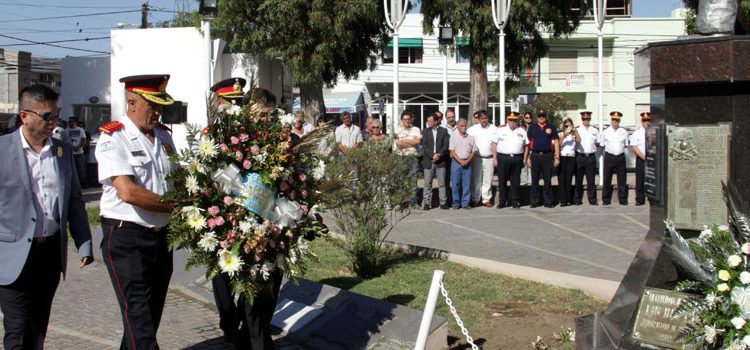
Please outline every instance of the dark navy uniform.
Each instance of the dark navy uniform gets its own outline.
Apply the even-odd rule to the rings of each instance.
[[[542,111],[538,113],[537,118],[543,118],[544,124],[539,123],[530,125],[527,131],[527,135],[530,141],[530,148],[531,170],[532,182],[530,188],[530,203],[532,208],[542,205],[546,207],[554,207],[554,197],[552,190],[551,181],[555,158],[559,158],[557,141],[559,137],[557,129],[554,125],[547,123],[547,117],[546,112]],[[542,200],[539,196],[539,181],[541,176],[544,181],[544,190]]]

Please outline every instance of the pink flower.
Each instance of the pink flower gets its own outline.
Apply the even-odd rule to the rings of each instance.
[[[240,134],[240,137],[239,138],[241,142],[247,142],[249,140],[249,136],[250,135],[242,133],[244,134]]]
[[[229,196],[225,196],[223,199],[223,201],[226,206],[230,206],[234,204],[234,202],[233,198]]]
[[[285,181],[282,181],[279,185],[280,192],[281,191],[285,191],[289,188],[289,184]]]
[[[228,146],[225,144],[223,143],[219,145],[220,149],[220,150],[224,152],[228,150]]]
[[[245,254],[249,254],[251,250],[251,245],[249,243],[245,243],[243,246],[243,251],[244,249]]]
[[[306,180],[306,175],[304,173],[300,173],[299,176],[299,180],[303,182],[307,181]]]
[[[303,189],[302,191],[301,189],[301,194],[303,198],[307,198],[308,194],[307,190]]]
[[[229,231],[228,235],[227,236],[227,241],[230,243],[234,243],[236,240],[236,235],[234,231]]]
[[[230,245],[229,242],[225,241],[221,241],[219,244],[219,246],[223,249],[227,249],[229,246]]]
[[[209,197],[212,196],[212,192],[213,193],[211,189],[209,188],[205,188],[203,191],[203,193],[204,195]]]
[[[218,215],[218,214],[220,211],[219,207],[214,205],[214,206],[209,207],[207,210],[209,214],[209,215],[214,216]]]
[[[235,136],[231,136],[230,139],[231,143],[235,145],[239,143],[240,141],[240,139],[239,138]]]
[[[250,150],[253,155],[256,155],[260,153],[260,149],[257,145],[253,145]]]
[[[247,170],[249,170],[252,166],[252,164],[250,160],[246,159],[243,163],[243,168]]]
[[[307,205],[304,204],[300,205],[300,207],[301,210],[303,215],[307,215],[308,211],[309,210]],[[304,192],[303,195],[304,197]]]
[[[210,218],[207,220],[207,224],[210,229],[212,229],[216,227],[217,226],[216,221],[214,218]]]
[[[224,224],[225,222],[224,218],[221,216],[217,216],[215,219],[216,226],[220,226]]]
[[[241,161],[244,157],[242,152],[238,150],[238,151],[235,152],[235,156],[238,161]]]

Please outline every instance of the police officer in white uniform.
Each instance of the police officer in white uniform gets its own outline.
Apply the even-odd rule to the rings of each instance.
[[[631,138],[631,147],[633,152],[636,156],[636,166],[635,170],[636,180],[636,206],[640,206],[645,204],[645,173],[646,151],[646,139],[645,130],[650,126],[651,112],[643,112],[640,114],[642,126],[634,132]]]
[[[506,116],[507,124],[500,126],[497,130],[497,142],[496,153],[497,175],[499,180],[498,193],[498,208],[503,208],[510,205],[514,208],[520,208],[520,179],[521,171],[528,156],[528,138],[525,130],[517,125],[520,116],[518,112],[512,112]],[[507,188],[506,184],[509,179],[510,183],[510,196],[507,195]]]
[[[161,197],[170,187],[166,180],[167,175],[178,166],[169,161],[168,156],[174,153],[174,145],[168,129],[159,122],[162,106],[174,103],[173,99],[165,90],[169,75],[128,76],[119,80],[125,84],[128,114],[119,121],[110,122],[100,128],[101,134],[96,152],[98,164],[99,181],[104,187],[100,206],[103,235],[102,253],[120,306],[124,329],[120,349],[159,349],[156,337],[172,271],[172,253],[168,250],[166,228],[173,205],[159,201]]]
[[[597,127],[590,124],[592,112],[584,110],[581,114],[582,125],[576,129],[576,171],[575,190],[574,205],[582,205],[583,191],[583,179],[585,175],[588,200],[590,205],[597,205],[595,178],[596,168],[596,157],[597,145],[599,141],[599,131]]]
[[[611,122],[611,126],[602,132],[600,144],[604,147],[605,154],[604,157],[604,173],[602,199],[603,205],[610,205],[612,194],[612,186],[611,184],[613,172],[617,174],[617,182],[619,205],[628,205],[628,193],[626,175],[625,149],[629,146],[629,141],[628,132],[623,128],[619,127],[620,121],[622,114],[617,111],[610,112]]]
[[[478,152],[472,164],[472,187],[473,191],[471,196],[472,206],[484,205],[486,207],[492,207],[491,200],[491,194],[492,179],[494,172],[494,161],[496,150],[496,127],[489,122],[488,112],[485,110],[480,110],[475,113],[478,123],[470,127],[466,132],[475,138],[476,145]]]

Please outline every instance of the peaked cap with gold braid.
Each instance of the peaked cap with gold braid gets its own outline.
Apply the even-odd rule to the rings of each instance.
[[[174,103],[174,99],[166,92],[166,88],[170,75],[166,74],[161,74],[157,75],[143,75],[123,77],[119,81],[125,84],[125,90],[139,95],[151,102],[162,105],[170,105]]]

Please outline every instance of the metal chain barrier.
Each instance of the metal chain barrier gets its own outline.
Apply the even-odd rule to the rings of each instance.
[[[461,329],[462,334],[464,335],[467,341],[471,346],[472,350],[479,350],[478,346],[474,344],[474,339],[468,334],[468,330],[465,327],[459,315],[457,309],[453,305],[453,303],[448,294],[448,292],[445,288],[442,280],[441,279],[440,284],[441,293],[445,299],[446,302],[458,325]]]

